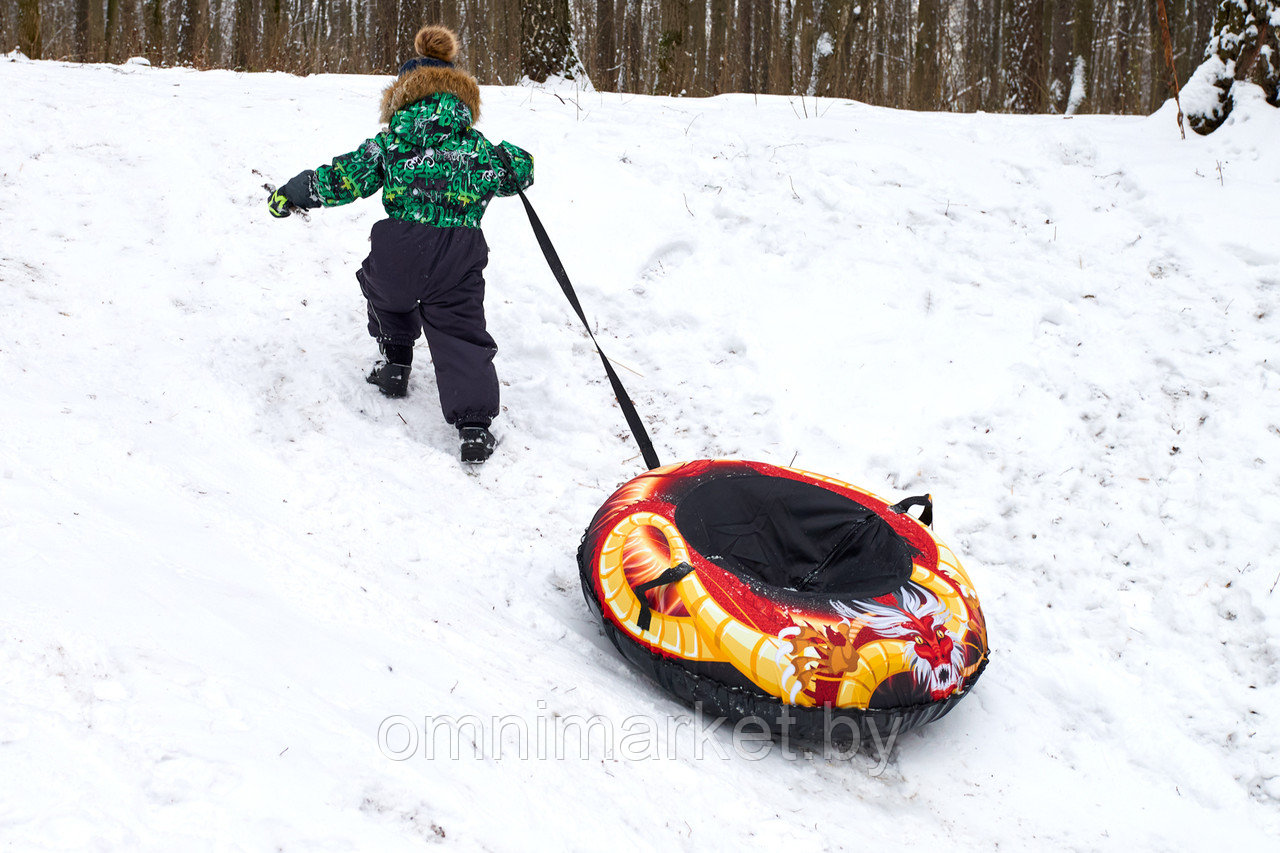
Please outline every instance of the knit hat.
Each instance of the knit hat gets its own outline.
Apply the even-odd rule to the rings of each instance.
[[[400,76],[421,67],[435,67],[452,68],[458,49],[457,35],[445,27],[437,25],[428,25],[419,30],[415,38],[415,49],[419,56],[409,60],[402,65],[398,72]]]
[[[476,80],[465,72],[453,66],[460,47],[458,38],[449,28],[439,25],[428,25],[421,28],[415,36],[414,45],[417,56],[402,65],[395,81],[384,91],[380,112],[381,121],[386,124],[395,112],[434,93],[443,92],[454,94],[464,102],[472,113],[472,122],[478,120],[480,109],[480,94]]]

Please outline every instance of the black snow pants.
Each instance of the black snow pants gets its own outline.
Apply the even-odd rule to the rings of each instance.
[[[368,305],[368,332],[382,344],[411,345],[424,332],[435,371],[444,418],[448,423],[488,425],[499,412],[499,387],[493,360],[498,348],[486,329],[483,305],[485,283],[482,272],[488,261],[488,247],[480,228],[442,228],[388,218],[374,224],[370,235],[371,251],[356,275]]]

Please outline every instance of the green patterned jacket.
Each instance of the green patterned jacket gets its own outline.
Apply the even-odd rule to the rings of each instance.
[[[477,227],[492,196],[511,196],[533,184],[533,158],[527,151],[504,141],[497,147],[472,127],[473,110],[457,96],[449,92],[435,92],[392,113],[387,129],[362,143],[355,151],[336,157],[331,164],[317,169],[314,188],[316,197],[325,206],[343,205],[371,195],[381,187],[383,204],[389,217],[440,227]]]

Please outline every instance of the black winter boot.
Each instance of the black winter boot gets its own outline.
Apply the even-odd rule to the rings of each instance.
[[[390,363],[378,361],[366,379],[368,383],[378,386],[382,394],[388,397],[403,397],[407,395],[408,383],[411,367],[407,365]]]
[[[413,345],[401,345],[380,343],[379,348],[386,360],[376,362],[372,371],[365,380],[371,384],[377,385],[384,395],[390,397],[403,397],[407,395],[408,382],[413,358]]]
[[[461,461],[465,463],[482,463],[490,458],[496,443],[494,438],[487,428],[483,426],[459,426]]]

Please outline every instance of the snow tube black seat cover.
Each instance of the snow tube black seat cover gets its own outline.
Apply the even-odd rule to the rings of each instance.
[[[968,692],[985,666],[989,651],[984,618],[970,580],[951,550],[932,535],[929,498],[912,498],[893,506],[865,490],[808,472],[756,462],[705,460],[655,468],[623,485],[603,504],[584,535],[578,558],[584,595],[600,614],[607,635],[628,661],[686,704],[733,721],[751,718],[775,735],[812,745],[881,738],[940,718]],[[906,511],[916,504],[925,507],[918,520]]]

